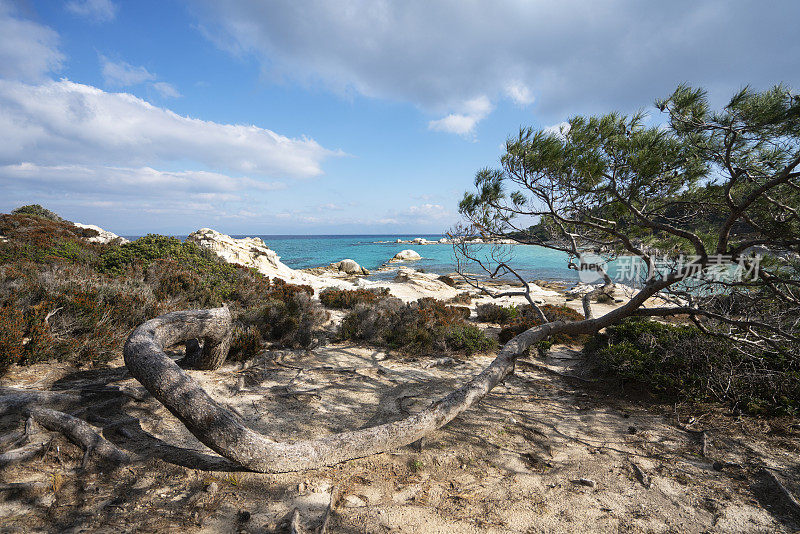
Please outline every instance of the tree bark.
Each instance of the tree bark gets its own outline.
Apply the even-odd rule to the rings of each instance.
[[[89,454],[95,454],[102,459],[115,464],[127,463],[131,460],[128,455],[94,431],[88,423],[64,413],[41,407],[34,407],[29,409],[30,415],[41,425],[47,429],[60,432],[73,442],[81,446]]]

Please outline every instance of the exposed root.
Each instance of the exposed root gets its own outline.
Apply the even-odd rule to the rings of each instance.
[[[0,454],[0,466],[5,466],[10,464],[27,460],[36,456],[48,447],[51,440],[47,440],[42,442],[29,444],[16,449],[11,450],[4,453]]]
[[[62,433],[71,441],[84,449],[87,456],[94,455],[108,462],[115,464],[130,463],[130,457],[124,452],[94,431],[88,423],[67,414],[46,408],[35,407],[29,409],[29,413],[39,424],[48,429]]]

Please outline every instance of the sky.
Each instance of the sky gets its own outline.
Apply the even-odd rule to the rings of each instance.
[[[182,235],[204,226],[231,234],[440,234],[458,220],[457,204],[480,168],[497,165],[506,140],[522,127],[547,128],[579,115],[650,110],[653,124],[662,120],[651,102],[670,94],[680,82],[705,87],[717,107],[745,84],[760,90],[781,82],[800,88],[800,40],[795,38],[800,2],[726,0],[651,2],[636,0],[576,1],[492,0],[154,0],[0,0],[0,212],[37,202],[74,221],[95,224],[125,236],[153,232]]]

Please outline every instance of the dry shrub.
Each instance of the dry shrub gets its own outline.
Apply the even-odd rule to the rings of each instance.
[[[516,308],[517,312],[515,317],[509,321],[499,334],[499,340],[501,344],[505,344],[514,337],[529,329],[542,324],[530,305],[522,306]],[[583,320],[584,316],[578,312],[566,306],[560,306],[547,304],[540,307],[548,322],[557,321],[573,322]],[[563,334],[559,334],[551,337],[550,341],[554,343],[582,343],[589,337],[581,334],[575,335]]]
[[[327,316],[319,304],[311,300],[313,289],[266,278],[255,270],[223,262],[207,251],[173,237],[150,235],[127,245],[96,245],[84,240],[91,234],[66,222],[44,216],[37,214],[0,215],[0,234],[8,239],[0,242],[0,374],[11,365],[51,359],[68,360],[78,364],[92,364],[116,357],[131,330],[148,319],[169,311],[217,306],[227,303],[232,309],[239,329],[245,333],[239,336],[235,358],[246,358],[258,352],[263,339],[290,346],[310,346],[320,339],[319,331]]]
[[[450,306],[431,298],[426,298],[407,304],[395,298],[386,298],[371,304],[359,304],[344,318],[340,331],[340,338],[364,341],[414,355],[455,352],[468,354],[487,351],[495,348],[495,342],[489,338],[476,326],[465,322],[470,309]]]
[[[327,288],[319,293],[319,299],[325,307],[337,309],[352,309],[358,304],[371,303],[388,296],[390,291],[386,288],[360,289],[351,290],[334,288]]]

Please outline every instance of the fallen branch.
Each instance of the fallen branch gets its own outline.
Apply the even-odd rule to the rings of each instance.
[[[302,528],[300,520],[300,515],[299,511],[296,507],[292,514],[290,522],[290,534],[305,534],[305,529]]]
[[[800,517],[800,503],[780,481],[774,473],[770,469],[764,468],[760,471],[769,483],[770,482],[782,497],[788,507],[796,516]]]
[[[36,456],[50,444],[50,440],[49,440],[38,443],[32,443],[19,448],[8,451],[4,453],[0,454],[0,466],[5,466],[10,464],[27,460]]]
[[[630,462],[635,475],[638,481],[648,490],[651,486],[651,481],[649,476],[634,462]]]
[[[80,394],[72,392],[46,391],[36,390],[28,390],[6,387],[0,387],[0,413],[8,413],[21,410],[30,405],[35,405],[44,404],[62,409],[72,406],[81,402],[83,398]]]
[[[507,342],[487,367],[463,386],[418,412],[396,421],[357,430],[289,443],[280,443],[248,428],[231,411],[218,403],[187,373],[164,353],[164,348],[188,339],[202,338],[218,347],[225,344],[219,340],[230,336],[231,318],[228,308],[169,313],[146,322],[135,329],[125,344],[123,352],[125,363],[131,374],[158,400],[163,404],[203,443],[221,455],[251,470],[274,473],[313,469],[383,452],[410,444],[448,423],[483,398],[513,371],[518,357],[534,344],[554,334],[580,334],[593,333],[629,315],[661,287],[656,283],[640,292],[624,305],[599,318],[572,322],[555,321],[531,328]]]
[[[88,423],[64,413],[46,408],[36,407],[29,409],[29,413],[39,424],[48,429],[62,433],[71,441],[84,449],[87,455],[94,454],[106,461],[116,464],[128,463],[131,459],[128,455],[94,431]]]

